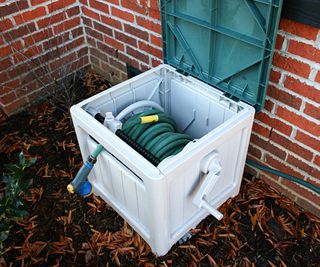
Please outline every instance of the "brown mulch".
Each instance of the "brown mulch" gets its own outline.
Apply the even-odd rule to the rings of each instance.
[[[209,216],[192,231],[193,237],[184,243],[175,245],[165,257],[156,258],[146,243],[117,213],[98,197],[92,196],[84,199],[76,195],[70,195],[66,190],[66,186],[75,175],[81,164],[81,158],[69,112],[48,103],[43,103],[0,122],[0,173],[4,172],[3,163],[16,162],[21,150],[28,156],[37,156],[36,165],[27,170],[27,176],[35,179],[31,190],[32,196],[26,199],[26,208],[30,215],[14,225],[5,244],[6,250],[1,259],[0,265],[9,266],[218,266],[319,266],[320,258],[320,219],[303,210],[261,180],[248,177],[244,178],[240,194],[223,205],[220,210],[225,214],[220,222]],[[93,72],[89,72],[81,82],[86,90],[84,97],[105,89],[110,85]]]

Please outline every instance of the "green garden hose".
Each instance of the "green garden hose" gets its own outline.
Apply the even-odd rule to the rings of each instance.
[[[153,109],[147,111],[139,113],[129,118],[123,122],[122,129],[123,132],[156,157],[162,160],[170,156],[178,154],[185,146],[188,143],[192,140],[191,137],[185,134],[178,133],[177,130],[176,124],[172,118],[166,114],[160,111]]]
[[[277,170],[263,165],[256,162],[252,160],[247,159],[246,163],[251,166],[262,170],[282,177],[286,179],[301,185],[317,193],[318,194],[320,194],[320,188],[308,182],[286,173],[281,172]]]

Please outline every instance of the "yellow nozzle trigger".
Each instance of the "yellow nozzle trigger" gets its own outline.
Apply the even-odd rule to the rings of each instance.
[[[68,184],[67,187],[68,192],[73,194],[74,192],[74,188],[72,184]]]
[[[140,117],[141,124],[145,124],[154,122],[158,122],[159,120],[159,116],[157,115],[152,115],[148,116],[144,116]]]

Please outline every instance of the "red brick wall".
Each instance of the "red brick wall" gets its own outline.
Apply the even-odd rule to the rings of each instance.
[[[79,2],[75,0],[32,0],[6,1],[0,0],[0,107],[8,114],[18,111],[20,108],[33,101],[43,94],[40,90],[50,90],[49,86],[55,79],[58,80],[77,69],[89,64],[83,29],[81,23]]]
[[[83,21],[90,52],[90,59],[93,67],[106,75],[109,80],[116,83],[122,81],[127,78],[126,67],[126,63],[132,64],[131,65],[144,71],[161,63],[162,55],[162,48],[160,14],[157,0],[110,0],[106,1],[90,0],[79,0],[82,3]]]
[[[249,152],[250,157],[269,166],[296,176],[320,187],[320,33],[319,29],[282,18],[280,25],[268,91],[265,109],[256,116]],[[303,187],[279,177],[263,172],[259,172],[260,177],[283,192],[302,206],[312,211],[320,216],[320,196]]]

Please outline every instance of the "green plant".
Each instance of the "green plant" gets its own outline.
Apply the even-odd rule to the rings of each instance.
[[[32,184],[33,180],[31,179],[25,179],[25,169],[35,164],[37,158],[26,159],[22,151],[19,155],[19,160],[17,164],[5,164],[5,168],[9,171],[3,174],[4,191],[0,199],[0,251],[3,251],[3,243],[7,238],[12,227],[12,223],[28,215],[28,212],[22,208],[24,201],[23,197],[30,195],[29,189]]]

